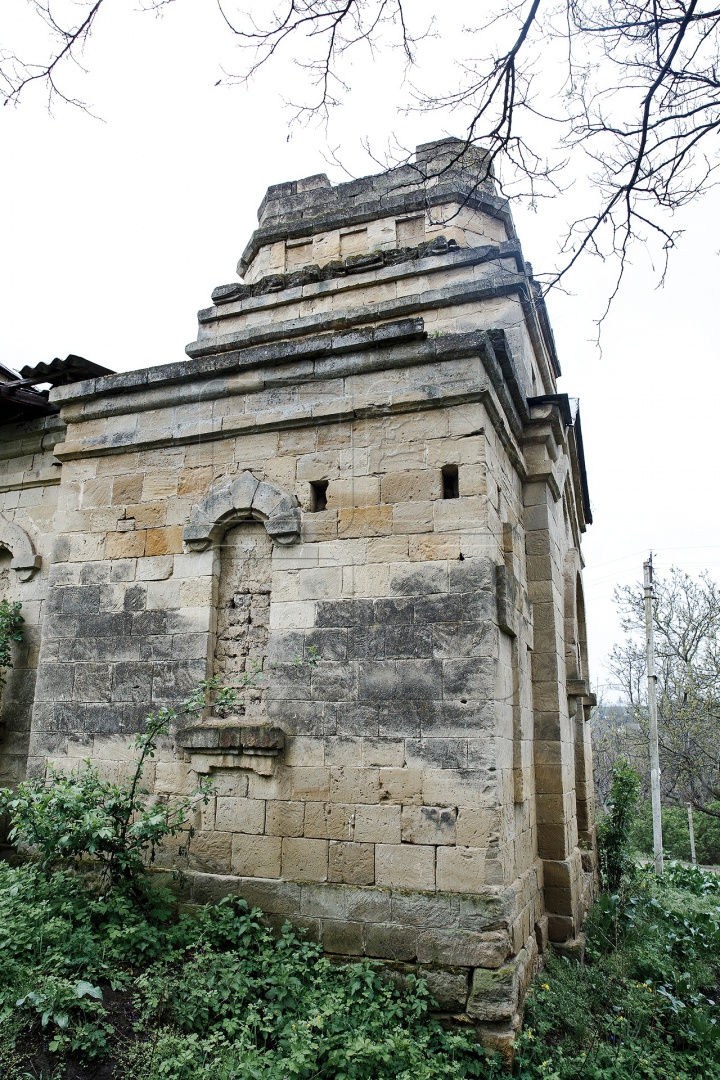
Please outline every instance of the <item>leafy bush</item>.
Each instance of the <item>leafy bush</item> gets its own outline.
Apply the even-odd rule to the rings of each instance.
[[[7,811],[11,825],[9,840],[27,845],[39,854],[43,868],[49,869],[62,860],[81,860],[89,856],[98,861],[110,887],[124,881],[141,887],[146,856],[153,860],[156,845],[166,838],[186,829],[192,835],[189,819],[198,801],[209,802],[212,781],[203,777],[193,795],[175,798],[171,804],[151,797],[141,783],[146,762],[154,757],[158,739],[168,733],[169,723],[177,716],[173,710],[162,709],[146,718],[146,731],[135,737],[133,744],[137,754],[134,770],[124,783],[116,784],[102,778],[89,761],[67,773],[49,766],[45,775],[22,782],[14,793],[9,789],[0,789],[0,814]]]
[[[425,1078],[489,1076],[496,1072],[470,1038],[446,1032],[427,1016],[428,995],[423,982],[408,979],[406,990],[399,990],[367,961],[344,967],[333,965],[318,946],[301,941],[287,925],[278,940],[252,920],[247,926],[245,948],[219,953],[216,943],[206,941],[183,966],[157,964],[138,980],[143,1006],[141,1025],[159,1030],[162,1044],[138,1043],[125,1063],[136,1080],[153,1080],[158,1074],[177,1080],[239,1076],[280,1080],[284,1077],[323,1075],[337,1079],[388,1080],[392,1077]]]
[[[149,889],[141,907],[130,891],[117,888],[105,894],[99,888],[101,878],[60,871],[49,873],[32,863],[14,867],[0,864],[0,1001],[0,1065],[13,1058],[16,1041],[34,1032],[52,1053],[76,1052],[90,1058],[108,1054],[112,1031],[103,1002],[103,986],[121,987],[128,983],[128,970],[132,965],[152,962],[171,946],[171,935],[179,932],[172,920],[169,894]]]
[[[0,1069],[3,1080],[19,1080],[38,1059],[55,1078],[77,1076],[77,1060],[97,1061],[111,1055],[115,1080],[434,1080],[479,1077],[501,1080],[500,1062],[488,1060],[469,1034],[446,1032],[428,1014],[429,998],[423,981],[410,978],[399,988],[368,961],[338,966],[286,925],[278,940],[237,896],[178,917],[166,892],[149,888],[141,906],[121,887],[104,894],[98,876],[4,864],[0,866]],[[691,868],[670,866],[662,881],[643,871],[617,893],[605,894],[590,914],[586,965],[552,957],[533,982],[513,1075],[529,1080],[658,1080],[715,1080],[720,1073],[720,1011],[716,1002],[720,965],[720,906],[716,877]],[[132,1024],[119,1031],[118,1013]]]
[[[598,824],[598,842],[601,871],[605,887],[614,892],[619,886],[623,875],[631,870],[633,866],[630,856],[630,837],[633,813],[637,800],[640,787],[640,777],[636,770],[624,759],[620,759],[613,768],[613,776],[609,803],[610,811]]]
[[[258,680],[262,677],[262,665],[260,661],[251,658],[251,671],[237,674],[229,684],[223,686],[220,674],[201,681],[182,704],[181,708],[184,713],[193,715],[198,721],[205,710],[211,707],[217,716],[226,717],[243,709],[245,700],[241,695],[243,691],[257,687]]]
[[[665,868],[664,880],[672,887],[692,894],[699,897],[712,896],[720,896],[720,875],[705,871],[698,867],[687,866],[671,861]]]
[[[23,642],[23,631],[21,627],[25,620],[20,614],[22,604],[18,602],[10,603],[6,598],[0,602],[0,688],[6,684],[5,669],[13,666],[11,660],[11,642]]]

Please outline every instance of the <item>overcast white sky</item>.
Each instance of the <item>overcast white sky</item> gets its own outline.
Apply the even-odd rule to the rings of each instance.
[[[235,264],[256,221],[255,211],[268,185],[326,170],[335,183],[348,177],[326,161],[328,144],[341,147],[342,162],[357,176],[376,171],[360,143],[367,134],[379,150],[393,131],[408,146],[463,131],[460,122],[440,115],[398,115],[397,66],[392,58],[358,64],[352,73],[354,92],[328,132],[312,128],[290,129],[281,98],[294,95],[293,67],[283,62],[247,90],[215,84],[226,69],[240,66],[211,0],[175,5],[162,20],[135,10],[131,0],[122,8],[107,8],[85,57],[90,74],[73,76],[69,85],[92,104],[101,121],[62,105],[49,117],[41,95],[28,94],[21,107],[0,110],[2,165],[0,176],[2,330],[0,360],[16,368],[73,352],[118,371],[182,359],[184,345],[195,338],[197,308],[208,306],[213,286],[235,280]],[[705,567],[720,578],[720,512],[715,494],[719,387],[717,330],[720,194],[712,193],[674,224],[687,230],[663,288],[640,253],[604,328],[602,356],[593,343],[593,320],[603,308],[605,281],[600,266],[588,266],[571,281],[572,294],[551,296],[549,306],[564,374],[559,388],[580,399],[594,520],[584,543],[591,660],[596,680],[606,680],[602,661],[619,634],[612,598],[614,585],[639,579],[643,559],[652,547],[660,571],[674,563],[694,573]],[[525,253],[538,271],[550,265],[565,218],[572,217],[577,197],[572,191],[533,213],[516,206],[514,214]],[[432,70],[451,74],[457,39],[433,43]],[[27,0],[7,0],[5,31],[24,15]]]

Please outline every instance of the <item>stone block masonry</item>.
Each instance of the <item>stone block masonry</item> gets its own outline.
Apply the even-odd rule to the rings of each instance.
[[[472,153],[428,185],[414,166],[332,188],[323,175],[270,188],[240,267],[246,282],[216,289],[184,362],[61,385],[50,393],[59,415],[0,428],[1,548],[9,552],[0,591],[22,602],[30,630],[3,698],[0,760],[6,781],[90,757],[106,776],[121,780],[128,767],[128,742],[152,708],[177,705],[203,678],[264,671],[236,717],[178,723],[145,777],[161,799],[193,790],[200,775],[211,775],[216,795],[200,812],[192,843],[160,852],[159,867],[183,870],[182,901],[193,904],[241,893],[276,926],[288,917],[335,956],[367,956],[426,976],[440,1010],[463,1017],[490,1040],[511,1037],[538,950],[576,938],[592,888],[594,832],[587,714],[590,704],[579,540],[590,518],[578,405],[557,391],[558,361],[542,298],[524,263],[507,204],[488,181],[479,186]],[[460,144],[449,140],[417,149],[424,168],[440,167]]]

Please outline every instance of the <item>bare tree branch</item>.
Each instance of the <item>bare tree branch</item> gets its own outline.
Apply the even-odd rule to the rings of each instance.
[[[620,288],[633,248],[639,245],[660,256],[659,282],[681,234],[672,217],[713,185],[718,162],[716,138],[720,125],[720,9],[701,0],[496,0],[497,8],[465,29],[468,41],[489,41],[487,56],[460,58],[446,92],[424,91],[419,84],[428,68],[419,63],[419,45],[443,36],[444,12],[438,8],[429,25],[419,25],[417,11],[402,0],[251,0],[248,11],[237,7],[238,0],[217,0],[221,16],[248,63],[228,80],[246,82],[266,66],[292,62],[310,90],[306,100],[293,93],[293,118],[305,122],[314,118],[326,123],[349,89],[348,74],[355,54],[364,50],[376,59],[384,48],[401,51],[405,74],[414,69],[407,108],[451,115],[466,134],[457,156],[442,163],[443,172],[468,159],[467,150],[475,150],[478,186],[493,177],[503,195],[526,199],[532,206],[563,191],[568,177],[587,179],[586,211],[568,225],[555,267],[540,275],[544,290],[556,287],[588,255],[615,264],[615,280],[609,291],[608,308]],[[55,18],[49,0],[27,0],[51,42],[47,62],[24,61],[12,50],[0,51],[0,95],[15,104],[31,84],[44,85],[50,104],[56,98],[84,107],[61,87],[60,72],[80,59],[104,0],[74,1],[80,16],[65,23]],[[145,10],[161,11],[174,0],[144,0]],[[409,164],[411,154],[400,155],[392,164]]]

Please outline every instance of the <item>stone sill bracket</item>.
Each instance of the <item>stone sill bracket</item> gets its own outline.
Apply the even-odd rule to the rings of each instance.
[[[568,698],[574,697],[580,698],[583,705],[588,709],[597,705],[597,697],[590,689],[588,681],[584,679],[568,679],[566,686],[567,694]]]
[[[286,736],[280,728],[266,724],[244,724],[237,716],[221,720],[213,717],[207,724],[184,728],[176,734],[176,743],[182,749],[194,772],[201,774],[209,774],[213,768],[234,768],[249,769],[261,775],[268,776],[274,773],[276,763],[284,748]]]
[[[41,565],[42,559],[40,555],[35,554],[34,556],[19,558],[13,558],[10,565],[15,572],[19,581],[29,581],[34,575]]]

